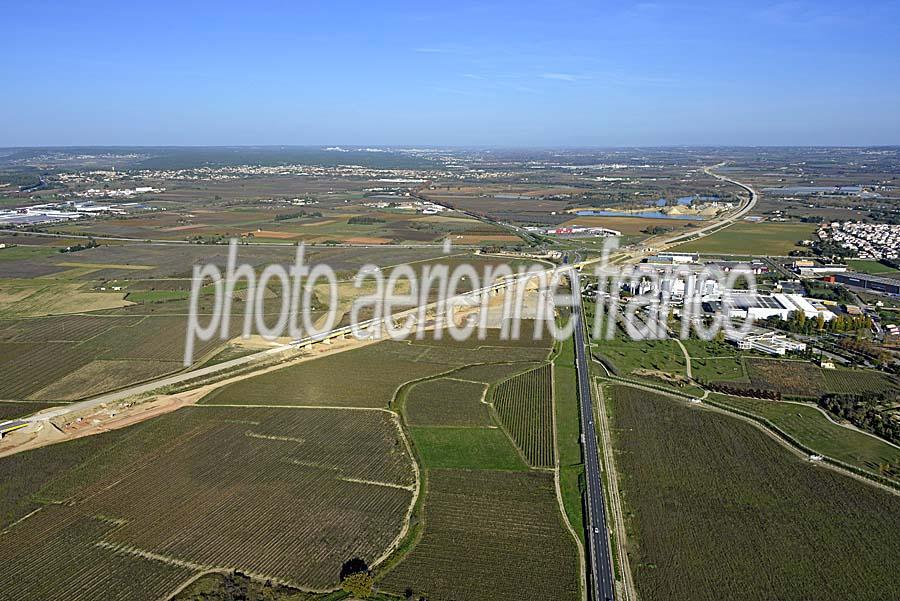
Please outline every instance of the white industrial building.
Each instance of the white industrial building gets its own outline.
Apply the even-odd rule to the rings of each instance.
[[[731,306],[729,312],[730,317],[742,319],[750,318],[757,319],[765,319],[771,317],[777,317],[787,320],[791,313],[799,311],[803,312],[807,318],[816,319],[821,315],[827,322],[835,318],[835,314],[814,299],[808,299],[798,294],[762,294],[754,292],[733,291],[730,293]],[[717,299],[721,303],[721,298]]]
[[[769,354],[782,356],[791,351],[802,351],[806,350],[806,344],[792,340],[785,335],[772,332],[767,332],[763,333],[742,335],[738,333],[730,333],[726,334],[726,338],[737,346],[740,350],[752,350]]]
[[[665,252],[647,258],[646,262],[650,264],[663,265],[677,265],[692,264],[698,261],[699,255],[695,253],[669,252]]]

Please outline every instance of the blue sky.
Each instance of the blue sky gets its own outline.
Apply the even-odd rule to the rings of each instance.
[[[182,0],[178,2],[4,2],[4,34],[0,39],[3,73],[0,101],[0,145],[134,145],[335,144],[536,146],[900,144],[900,1],[739,2],[719,1],[657,2],[519,2],[387,3],[303,2],[205,3]]]

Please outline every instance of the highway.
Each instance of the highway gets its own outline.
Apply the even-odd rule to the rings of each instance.
[[[683,233],[672,235],[652,236],[644,241],[620,248],[617,252],[610,256],[610,265],[622,265],[632,263],[637,263],[647,256],[664,252],[685,242],[692,241],[717,232],[728,227],[747,215],[755,206],[759,199],[759,193],[750,185],[716,173],[711,170],[725,164],[721,164],[704,168],[704,172],[718,180],[727,182],[740,187],[749,194],[749,198],[739,206],[735,212],[713,220],[704,226],[691,229]],[[585,267],[602,261],[601,256],[579,262],[581,266]]]
[[[587,488],[586,495],[588,538],[588,560],[592,583],[592,596],[595,601],[613,601],[615,592],[605,505],[601,477],[598,445],[594,420],[594,415],[587,356],[585,349],[585,337],[579,280],[577,269],[569,271],[572,278],[572,290],[575,297],[574,310],[575,327],[574,331],[576,364],[578,380],[578,392],[580,403],[582,442]]]
[[[713,168],[722,166],[724,163],[711,167],[704,168],[705,173],[721,181],[727,182],[737,186],[745,190],[749,195],[747,202],[742,204],[736,212],[701,228],[694,229],[687,232],[667,239],[664,245],[665,249],[669,247],[686,240],[704,236],[724,228],[732,224],[747,215],[757,203],[759,199],[759,193],[750,185],[716,173],[712,171]]]
[[[602,481],[587,354],[585,346],[585,330],[581,299],[578,269],[598,262],[599,258],[583,260],[579,257],[568,272],[572,278],[575,349],[582,436],[581,442],[585,468],[586,490],[587,557],[591,583],[589,597],[595,601],[613,601],[615,597],[615,582],[613,576],[607,517]],[[23,419],[27,421],[40,421],[123,399],[138,394],[150,392],[164,386],[177,384],[202,376],[226,371],[319,340],[305,339],[216,365],[171,375],[164,378],[61,407],[50,409]],[[730,225],[750,212],[759,199],[758,193],[748,185],[714,173],[707,167],[707,173],[719,179],[743,187],[751,197],[734,213],[700,228],[665,239],[661,248],[623,251],[627,262],[636,262],[646,252],[663,250],[685,240],[703,236]],[[507,287],[524,276],[515,276],[497,284],[462,294],[455,298],[473,297],[488,291]],[[329,332],[328,336],[350,334],[350,327],[342,327]],[[420,308],[416,308],[391,316],[395,320]],[[180,241],[152,241],[159,244],[184,244]],[[542,272],[527,272],[523,278],[534,277]],[[363,328],[374,324],[374,319],[358,325]],[[51,236],[56,234],[37,234]]]

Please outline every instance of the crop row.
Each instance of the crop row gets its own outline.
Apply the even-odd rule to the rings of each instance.
[[[501,382],[494,390],[494,405],[500,420],[530,464],[537,467],[553,467],[555,459],[553,433],[553,414],[551,368],[547,364]]]
[[[39,599],[48,601],[111,600],[152,600],[166,597],[191,575],[191,570],[161,562],[118,553],[98,545],[104,535],[117,525],[81,514],[77,509],[60,506],[47,506],[12,528],[0,535],[0,599]]]
[[[828,387],[829,391],[840,394],[852,394],[879,393],[891,390],[900,390],[900,385],[888,375],[880,372],[869,370],[850,370],[842,369],[832,370],[822,370]]]
[[[574,541],[562,525],[551,475],[532,471],[513,472],[509,471],[431,469],[428,473],[424,535],[411,552],[384,580],[380,587],[399,594],[409,587],[419,596],[440,601],[480,601],[486,599],[497,601],[574,601],[580,598],[578,561]]]
[[[67,315],[4,321],[11,324],[11,328],[15,329],[17,333],[11,340],[17,342],[82,342],[99,335],[114,327],[123,327],[132,326],[140,322],[142,318],[134,316]]]
[[[722,414],[694,409],[656,394],[615,385],[612,389],[614,443],[623,498],[627,509],[631,562],[639,596],[649,601],[682,598],[699,600],[783,598],[820,600],[897,598],[900,590],[892,567],[900,558],[892,538],[884,536],[884,525],[900,521],[900,498],[880,489],[801,460],[752,425]]]
[[[121,526],[103,535],[102,541],[114,547],[155,553],[172,559],[256,573],[308,587],[335,586],[342,563],[355,555],[373,562],[398,535],[412,496],[412,463],[394,418],[386,412],[212,407],[192,407],[155,419],[63,474],[56,476],[40,493],[42,500],[67,504],[86,515],[101,515]]]
[[[410,354],[408,346],[388,341],[320,358],[293,366],[287,367],[237,382],[223,388],[201,401],[205,404],[255,404],[369,407],[387,407],[399,386],[408,381],[439,374],[452,368],[446,365],[412,360],[406,357]]]

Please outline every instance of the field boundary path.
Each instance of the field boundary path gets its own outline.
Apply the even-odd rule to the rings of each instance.
[[[693,379],[692,374],[692,358],[687,349],[682,342],[679,337],[673,337],[677,344],[680,348],[684,356],[685,362],[686,367],[685,368],[686,375],[688,379]]]

